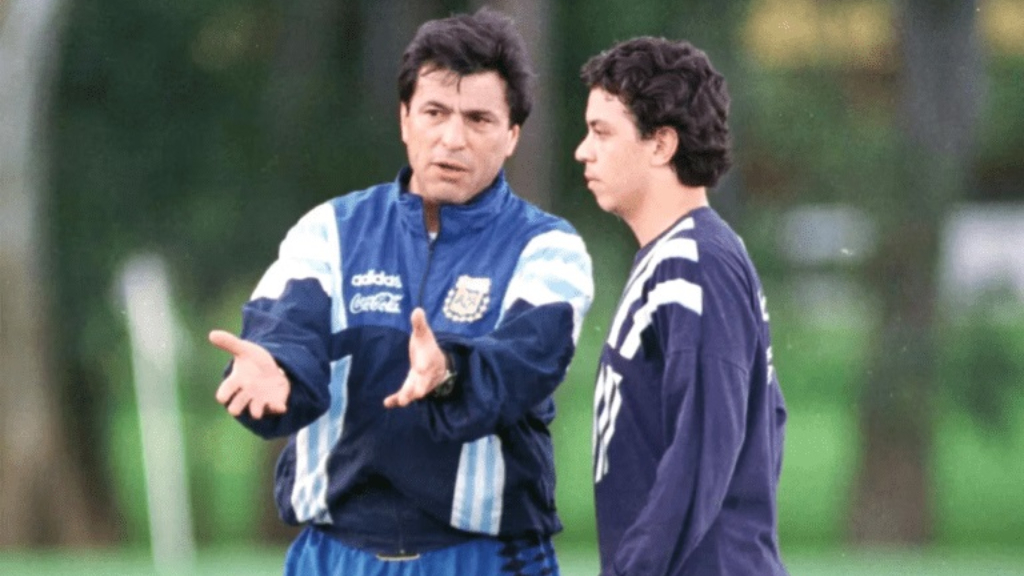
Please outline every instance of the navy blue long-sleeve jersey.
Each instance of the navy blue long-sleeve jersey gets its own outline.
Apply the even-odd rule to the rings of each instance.
[[[760,281],[741,240],[711,207],[694,210],[638,252],[610,330],[597,375],[593,445],[597,522],[603,575],[749,575],[770,576],[786,574],[777,547],[776,489],[780,474],[786,411],[772,361],[767,309]]]

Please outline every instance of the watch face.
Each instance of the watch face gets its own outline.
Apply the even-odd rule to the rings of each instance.
[[[454,388],[456,374],[450,370],[447,371],[444,379],[432,392],[433,396],[440,398],[450,395]]]
[[[445,374],[443,379],[432,392],[432,395],[439,398],[450,395],[454,388],[455,381],[457,377],[457,373],[454,369],[455,364],[450,353],[444,351],[445,361]]]

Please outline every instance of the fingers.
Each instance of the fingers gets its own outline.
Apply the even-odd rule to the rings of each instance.
[[[403,389],[398,392],[388,397],[384,401],[385,408],[403,408],[408,406],[418,399],[414,397],[413,393]]]
[[[236,417],[243,413],[247,408],[252,418],[258,420],[266,416],[283,414],[287,412],[287,398],[269,399],[254,395],[255,392],[247,389],[236,380],[229,377],[218,389],[216,393],[216,400],[224,406],[231,415]]]
[[[389,409],[403,407],[407,406],[408,404],[401,390],[400,391],[385,398],[384,403],[385,408]]]
[[[418,307],[411,313],[412,334],[413,338],[424,338],[428,337],[433,338],[433,333],[427,321],[425,313],[423,309]]]
[[[238,380],[230,376],[224,380],[217,390],[215,396],[218,403],[227,406],[228,403],[232,398],[241,388],[241,386]]]
[[[384,404],[386,408],[404,407],[427,396],[439,382],[438,378],[444,371],[444,356],[428,323],[423,308],[415,308],[410,317],[412,332],[409,343],[410,361],[410,370],[401,388],[394,394],[385,399]]]
[[[384,399],[384,406],[387,408],[395,408],[406,407],[414,402],[423,398],[430,392],[431,388],[426,380],[411,373],[397,392]]]
[[[216,398],[218,402],[223,405],[231,415],[236,417],[242,413],[250,402],[251,396],[241,384],[237,378],[228,377],[221,385],[216,392]]]
[[[254,399],[249,404],[249,411],[254,419],[259,419],[264,416],[268,416],[284,414],[287,411],[286,400],[282,399],[281,400],[265,399],[260,400]]]
[[[267,407],[266,403],[262,402],[255,401],[251,401],[248,403],[249,413],[253,419],[258,420],[262,418]]]
[[[246,349],[247,342],[230,333],[223,330],[212,330],[208,336],[210,343],[219,348],[235,356],[242,354]]]
[[[284,414],[287,410],[286,401],[280,401],[276,402],[268,402],[266,406],[266,414]]]
[[[234,395],[226,406],[227,410],[232,416],[237,417],[243,413],[250,404],[252,397],[245,389],[239,389]],[[250,410],[258,409],[262,417],[262,406],[259,406],[259,403],[254,403]],[[260,418],[253,413],[253,418]]]
[[[219,403],[225,406],[228,413],[235,417],[239,416],[248,408],[253,418],[260,419],[264,413],[263,403],[257,402],[253,402],[252,394],[248,391],[235,379],[228,377],[218,389],[216,394],[216,398]]]
[[[384,403],[385,408],[395,408],[406,407],[414,401],[408,382],[399,389],[399,391],[385,398]]]
[[[215,393],[216,400],[233,416],[238,417],[247,410],[253,419],[259,419],[272,414],[283,414],[287,412],[287,401],[290,391],[290,383],[286,374],[266,349],[255,343],[241,339],[230,333],[220,330],[212,330],[209,335],[209,341],[216,346],[232,354],[234,358],[232,369]]]

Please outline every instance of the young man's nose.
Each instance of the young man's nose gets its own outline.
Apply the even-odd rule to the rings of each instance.
[[[590,150],[588,144],[588,138],[584,138],[577,147],[574,154],[575,159],[579,162],[584,163],[591,159]]]

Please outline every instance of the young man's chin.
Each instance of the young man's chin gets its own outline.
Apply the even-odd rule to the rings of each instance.
[[[616,204],[612,200],[612,199],[606,196],[599,196],[595,193],[595,198],[598,205],[603,211],[613,214],[617,215],[617,208]]]

